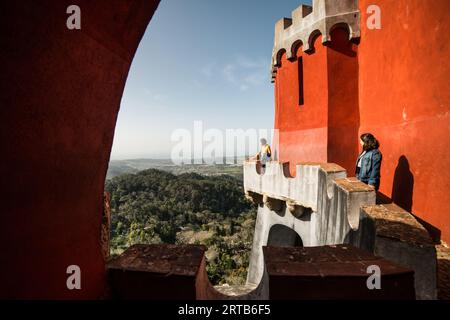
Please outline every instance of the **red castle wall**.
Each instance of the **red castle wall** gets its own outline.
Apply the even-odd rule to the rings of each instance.
[[[159,1],[138,0],[134,1],[113,0],[105,1],[78,0],[76,4],[81,8],[81,30],[71,31],[66,28],[66,9],[73,1],[29,0],[0,1],[0,59],[2,67],[0,74],[0,120],[0,146],[2,153],[0,188],[1,199],[0,230],[1,259],[0,264],[0,298],[18,298],[95,299],[103,293],[105,282],[105,269],[100,242],[104,184],[120,102],[129,68],[137,46]],[[66,286],[66,267],[77,264],[81,269],[81,290],[68,290]]]
[[[279,161],[291,161],[291,171],[295,174],[294,163],[306,161],[327,161],[342,164],[352,176],[358,151],[358,136],[365,132],[372,132],[380,141],[384,158],[382,167],[381,192],[437,229],[444,241],[450,242],[450,174],[447,167],[450,162],[450,154],[447,147],[450,122],[449,40],[450,20],[447,15],[450,11],[450,0],[400,0],[396,1],[384,0],[372,1],[360,0],[361,22],[361,43],[357,46],[346,41],[343,29],[331,34],[332,42],[326,47],[316,40],[316,52],[310,55],[303,53],[305,82],[305,105],[299,107],[297,87],[298,70],[295,66],[296,62],[284,61],[278,71],[275,83],[276,107],[275,128],[280,129]],[[366,25],[367,18],[366,9],[373,3],[381,8],[382,30],[369,30]]]
[[[282,161],[301,159],[305,161],[326,161],[327,157],[327,93],[328,89],[327,82],[327,49],[321,45],[317,45],[321,40],[320,36],[315,42],[316,52],[312,55],[305,54],[299,49],[297,55],[303,57],[304,83],[304,106],[299,106],[298,71],[298,60],[290,61],[286,59],[286,54],[283,55],[281,64],[275,82],[277,112],[275,116],[275,128],[279,130],[279,141],[280,145],[278,158]],[[292,168],[291,173],[295,175],[295,168]]]
[[[378,4],[382,13],[382,30],[370,31],[363,25],[359,59],[360,67],[359,79],[360,85],[359,95],[361,124],[360,132],[373,132],[380,141],[384,159],[382,168],[381,191],[392,198],[399,204],[434,226],[441,231],[443,240],[450,244],[450,173],[447,168],[450,163],[450,154],[448,146],[448,139],[450,124],[450,83],[449,79],[450,65],[450,39],[448,33],[450,29],[450,0],[432,0],[374,1],[360,0],[360,6],[363,22],[366,18],[365,9],[369,4]]]
[[[275,128],[279,130],[279,161],[291,161],[291,174],[295,176],[295,164],[302,161],[323,162],[338,162],[350,171],[354,165],[354,159],[348,157],[349,152],[358,153],[358,140],[353,138],[357,134],[359,126],[358,105],[358,73],[357,46],[348,41],[348,31],[338,28],[330,33],[333,40],[329,46],[323,46],[319,36],[314,43],[314,50],[305,54],[300,48],[297,53],[297,58],[292,61],[286,60],[286,53],[282,57],[282,65],[278,70],[275,82],[276,111],[275,120]],[[299,78],[299,64],[303,60],[303,104],[299,103],[301,75]]]

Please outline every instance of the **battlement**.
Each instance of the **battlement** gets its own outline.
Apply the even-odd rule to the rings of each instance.
[[[269,162],[263,171],[258,162],[248,160],[244,165],[244,189],[249,197],[256,202],[263,202],[271,209],[281,208],[280,203],[285,202],[286,206],[293,215],[297,215],[298,209],[306,208],[320,215],[332,215],[342,215],[342,222],[346,227],[341,230],[346,231],[352,228],[357,230],[359,222],[359,213],[361,204],[375,204],[375,193],[374,189],[354,178],[348,178],[345,169],[336,164],[330,163],[302,163],[297,165],[296,177],[290,177],[289,172],[289,163]],[[329,244],[341,243],[342,239],[336,234],[325,236],[329,239],[324,243]],[[326,202],[333,203],[339,196],[341,202],[345,199],[347,203],[341,208],[342,203],[336,203],[336,207],[330,207]],[[346,236],[344,231],[340,236]],[[316,244],[315,240],[310,244]],[[255,195],[262,195],[262,198]]]
[[[278,21],[275,26],[275,36],[272,60],[272,66],[273,78],[275,77],[277,69],[281,64],[281,56],[286,52],[287,58],[292,59],[296,57],[297,50],[302,46],[304,52],[310,51],[313,47],[313,41],[318,35],[322,35],[322,44],[331,41],[331,31],[338,26],[345,26],[349,32],[349,40],[355,39],[360,37],[360,14],[357,0],[313,0],[313,6],[302,5],[293,11],[291,18],[283,18]]]

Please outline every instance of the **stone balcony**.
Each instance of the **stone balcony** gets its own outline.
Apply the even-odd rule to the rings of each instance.
[[[359,225],[360,209],[362,205],[374,205],[376,200],[375,189],[353,178],[347,178],[345,169],[335,164],[303,163],[297,165],[295,178],[289,175],[289,163],[269,162],[263,169],[258,161],[246,161],[244,165],[244,187],[247,197],[259,205],[252,251],[247,282],[253,284],[259,283],[263,275],[263,258],[262,247],[267,245],[290,246],[300,243],[306,247],[342,244],[347,242],[352,230],[357,230]]]
[[[249,161],[244,163],[244,187],[246,196],[259,206],[247,283],[257,285],[263,276],[264,269],[263,246],[291,247],[295,246],[314,247],[331,245],[350,244],[396,263],[401,266],[415,270],[415,290],[417,299],[436,299],[436,251],[430,236],[425,229],[412,214],[393,204],[376,205],[376,193],[373,188],[353,178],[348,178],[345,169],[335,164],[303,163],[297,165],[295,177],[289,175],[289,163],[269,162],[264,169],[259,162]]]
[[[346,170],[338,165],[330,163],[302,163],[297,165],[295,178],[289,174],[289,163],[269,162],[264,170],[257,161],[246,161],[244,165],[244,188],[247,196],[254,201],[265,203],[270,207],[276,205],[277,200],[285,203],[290,212],[294,214],[303,208],[307,208],[316,213],[330,215],[334,211],[341,209],[349,226],[353,229],[357,229],[359,222],[359,213],[361,205],[375,204],[376,198],[375,189],[353,178],[347,178]],[[261,199],[257,200],[260,195]],[[338,200],[345,200],[344,202]]]

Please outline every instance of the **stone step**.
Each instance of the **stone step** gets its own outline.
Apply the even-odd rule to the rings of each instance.
[[[109,291],[112,299],[135,300],[195,300],[197,296],[196,282],[207,248],[203,246],[189,245],[134,245],[117,258],[111,261],[108,265]]]
[[[410,300],[415,299],[414,284],[414,273],[412,269],[405,268],[361,249],[348,245],[335,245],[337,246],[306,247],[302,248],[270,247],[263,248],[266,265],[269,289],[269,300],[306,300],[317,299],[322,300],[337,299],[341,300],[345,299],[356,300],[389,299]],[[370,289],[367,284],[369,277],[373,274],[371,269],[374,265],[380,269],[380,289]]]
[[[415,270],[415,286],[417,295],[417,299],[437,299],[437,292],[436,273],[437,271],[435,246],[428,232],[418,221],[413,215],[396,205],[392,203],[378,205],[362,206],[361,210],[360,223],[359,229],[351,234],[349,242],[357,246],[365,249],[398,264],[409,268]]]

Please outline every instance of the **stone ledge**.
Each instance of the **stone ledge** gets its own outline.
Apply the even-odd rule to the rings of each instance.
[[[347,275],[367,277],[367,267],[371,265],[382,265],[386,267],[381,269],[382,275],[386,275],[404,273],[411,273],[412,270],[393,264],[382,258],[373,255],[368,252],[349,245],[337,245],[333,246],[309,247],[284,248],[282,247],[267,247],[265,252],[267,264],[266,266],[270,275],[283,275],[300,276],[313,275],[322,277],[333,276],[342,276]]]
[[[345,169],[337,164],[333,163],[327,163],[309,162],[301,162],[297,164],[300,166],[317,166],[325,172],[328,173],[337,173],[341,172],[346,171]],[[289,165],[289,163],[286,164]]]
[[[336,179],[335,181],[336,185],[340,187],[342,189],[349,193],[352,192],[371,192],[376,190],[372,187],[360,181],[356,178],[354,177],[350,177],[352,178]]]
[[[414,284],[414,272],[410,269],[405,268],[373,255],[367,252],[349,245],[295,248],[269,247],[263,248],[269,282],[269,289],[270,299],[394,299],[415,299]],[[368,267],[373,265],[380,266],[382,290],[368,290],[367,285],[367,280],[370,275],[367,271]]]
[[[302,166],[307,166],[318,167],[322,170],[327,173],[337,173],[347,171],[343,167],[339,165],[334,163],[312,162],[299,162],[296,166],[300,172]],[[276,164],[282,166],[283,170],[283,173],[286,178],[296,178],[291,176],[289,172],[290,162],[284,162],[272,161],[268,164]],[[260,161],[256,160],[246,160],[245,163],[255,166],[256,172],[261,175],[265,174],[264,173]]]
[[[113,270],[132,271],[136,271],[160,274],[182,275],[189,276],[195,276],[197,272],[204,254],[207,250],[206,246],[187,245],[134,245],[128,249],[120,256],[112,261],[108,265],[108,269]]]
[[[310,208],[314,211],[317,211],[318,202],[324,200],[319,198],[319,190],[322,186],[326,186],[328,196],[332,198],[332,192],[333,180],[346,177],[346,172],[344,168],[332,163],[301,163],[296,165],[296,177],[289,176],[289,163],[284,163],[272,161],[267,163],[265,169],[260,168],[260,163],[256,161],[246,161],[244,164],[244,188],[247,193],[261,194],[267,197],[284,201],[289,201],[293,204]]]
[[[415,287],[417,299],[424,300],[432,300],[437,298],[437,266],[436,249],[430,236],[426,230],[417,220],[413,215],[393,203],[368,206],[361,206],[360,225],[359,229],[349,236],[349,242],[355,245],[368,250],[379,256],[411,269],[415,271]]]
[[[112,261],[108,265],[108,273],[111,299],[129,299],[170,300],[195,300],[197,296],[196,280],[204,262],[204,254],[207,248],[205,246],[185,245],[180,246],[174,245],[135,245],[126,250],[122,255]]]
[[[413,215],[398,206],[394,204],[381,204],[383,205],[367,206],[363,206],[362,211],[375,221],[376,235],[382,237],[383,237],[417,246],[427,246],[431,247],[434,246],[433,242],[427,231],[417,220]]]

